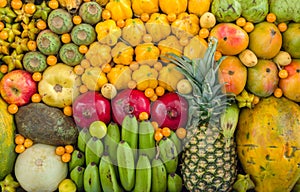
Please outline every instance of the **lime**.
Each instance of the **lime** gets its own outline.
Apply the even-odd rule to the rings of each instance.
[[[91,135],[92,136],[96,137],[100,139],[104,137],[105,136],[107,132],[107,128],[106,124],[102,121],[95,121],[91,123],[89,127],[89,131]]]

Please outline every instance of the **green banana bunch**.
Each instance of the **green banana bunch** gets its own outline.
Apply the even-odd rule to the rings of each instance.
[[[182,150],[182,140],[178,138],[175,132],[173,131],[171,131],[171,136],[170,134],[169,139],[171,139],[174,143],[176,147],[177,153],[179,154]]]
[[[236,99],[238,103],[238,107],[240,108],[245,107],[252,108],[252,103],[254,99],[255,94],[254,96],[254,94],[250,94],[244,89],[240,94],[236,96]]]
[[[146,154],[142,154],[141,156],[140,154],[137,162],[136,171],[135,184],[133,192],[150,192],[151,186],[151,163],[147,155]]]
[[[220,124],[222,132],[226,141],[226,147],[228,147],[230,146],[230,142],[233,137],[234,133],[236,129],[239,117],[239,112],[240,110],[236,103],[231,103],[231,105],[226,108],[225,109],[221,115],[220,118]]]
[[[78,149],[82,152],[85,152],[86,146],[86,144],[91,137],[91,136],[88,129],[86,128],[84,128],[80,130],[79,133],[77,140],[77,145]]]
[[[84,190],[84,176],[85,168],[81,166],[77,166],[71,170],[70,175],[70,179],[76,184],[77,190],[79,192],[83,192]]]
[[[164,137],[159,143],[158,145],[159,149],[159,156],[163,162],[166,168],[167,173],[172,173],[176,171],[177,170],[178,162],[178,155],[176,147],[173,141],[170,139],[166,137]]]
[[[103,156],[100,161],[99,168],[100,178],[101,184],[103,191],[108,192],[122,192],[123,190],[121,186],[119,185],[118,180],[113,163],[108,155],[103,155]]]
[[[137,118],[133,115],[126,115],[122,123],[121,136],[121,140],[122,140],[126,141],[133,150],[134,156],[136,161],[137,157],[138,139],[138,123]]]
[[[48,7],[46,1],[43,1],[40,5],[36,5],[36,10],[34,14],[33,13],[33,18],[37,19],[40,18],[44,20],[45,21],[47,21],[48,15],[51,11],[51,8]]]
[[[91,137],[86,144],[85,155],[86,166],[92,162],[96,163],[98,165],[103,154],[104,148],[102,141],[99,138],[95,137]]]
[[[101,192],[101,185],[100,181],[99,170],[97,164],[93,162],[92,162],[88,164],[87,165],[84,172],[84,188],[85,192]]]
[[[37,27],[36,29],[35,20],[33,19],[27,24],[26,24],[22,22],[21,25],[23,29],[22,33],[21,34],[21,38],[25,38],[27,37],[31,40],[35,40],[37,35],[40,31]]]
[[[154,128],[151,122],[147,120],[148,121],[143,121],[139,122],[139,133],[138,137],[139,144],[138,149],[139,147],[139,154],[146,154],[151,161],[155,156],[156,154],[156,142],[154,138]]]
[[[151,187],[151,191],[154,192],[163,191],[167,191],[167,174],[166,169],[162,161],[158,158],[153,158],[151,166],[152,166],[152,170]]]
[[[178,174],[174,173],[169,173],[167,179],[168,192],[180,192],[182,191],[183,181],[182,179]]]
[[[240,174],[238,174],[237,179],[233,185],[233,189],[238,192],[246,192],[251,189],[254,189],[255,187],[255,185],[248,174],[244,175]]]
[[[0,21],[5,21],[5,23],[12,23],[14,19],[17,15],[14,12],[10,7],[11,6],[7,6],[3,8],[0,8]]]
[[[15,38],[14,43],[13,41],[10,45],[11,48],[15,49],[17,54],[22,54],[24,52],[28,51],[27,43],[29,39],[27,38],[20,38],[19,36],[15,36]]]
[[[15,37],[21,35],[20,27],[20,23],[13,23],[15,24],[6,23],[5,28],[1,30],[8,32],[6,33],[8,33],[8,36],[7,41],[11,43],[14,41]]]
[[[11,174],[8,174],[4,179],[4,180],[0,182],[0,185],[3,192],[14,192],[17,190],[15,189],[19,187],[19,183],[15,181]]]
[[[69,171],[73,170],[76,166],[84,166],[85,158],[84,153],[76,149],[72,152],[71,159],[68,164],[69,166]]]
[[[116,123],[112,122],[107,126],[107,133],[105,137],[104,138],[104,149],[106,153],[108,153],[109,156],[112,162],[115,164],[117,163],[117,157],[116,153],[118,145],[118,144],[120,141],[120,140],[121,135],[119,127]]]
[[[135,163],[133,151],[131,147],[129,145],[125,140],[121,140],[118,145],[117,152],[117,161],[119,176],[121,183],[121,184],[126,191],[130,191],[133,189],[135,182]]]
[[[16,68],[21,69],[23,68],[22,61],[22,57],[23,59],[24,54],[16,54],[18,53],[14,50],[11,55],[5,55],[2,59],[8,66],[8,71],[11,71]]]

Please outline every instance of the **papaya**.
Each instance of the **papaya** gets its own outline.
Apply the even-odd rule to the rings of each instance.
[[[1,97],[0,99],[0,155],[1,159],[0,168],[0,181],[2,181],[5,177],[7,175],[11,173],[13,169],[17,154],[14,151],[15,145],[14,140],[16,127],[15,126],[14,119],[13,115],[9,114],[7,110],[7,104]]]
[[[266,98],[262,98],[258,104],[253,109],[243,108],[240,113],[236,136],[238,157],[245,172],[250,175],[251,178],[255,184],[255,191],[272,192],[290,192],[300,176],[300,171],[299,167],[300,161],[300,108],[298,104],[284,97],[278,98],[271,96]]]

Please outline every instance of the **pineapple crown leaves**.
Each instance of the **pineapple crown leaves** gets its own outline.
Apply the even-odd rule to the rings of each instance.
[[[215,37],[211,37],[209,41],[208,47],[203,58],[196,58],[192,60],[185,56],[179,56],[173,53],[168,54],[168,59],[173,63],[177,65],[177,70],[184,74],[191,83],[193,87],[193,95],[183,95],[189,102],[189,111],[188,128],[196,128],[200,124],[208,124],[211,126],[219,126],[219,118],[224,110],[230,103],[234,99],[234,95],[226,94],[222,93],[222,88],[225,84],[220,84],[218,77],[218,72],[219,66],[222,61],[224,57],[217,62],[215,62],[214,57],[218,41]]]

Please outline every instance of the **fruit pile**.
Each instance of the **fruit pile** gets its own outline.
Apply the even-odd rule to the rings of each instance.
[[[300,18],[297,0],[282,1],[276,0],[249,1],[245,0],[51,0],[1,0],[0,5],[0,149],[1,162],[0,169],[0,185],[2,191],[14,191],[18,189],[28,191],[128,191],[246,191],[252,189],[259,191],[289,191],[298,189],[300,155],[298,151],[300,144],[300,118],[300,92],[297,86],[300,82]]]

